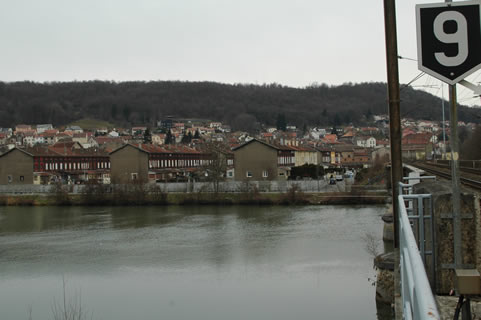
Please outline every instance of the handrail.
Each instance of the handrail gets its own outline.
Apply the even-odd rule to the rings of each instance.
[[[427,180],[429,179],[436,180],[436,176],[420,176],[418,177],[403,177],[403,180]]]
[[[421,256],[408,218],[403,195],[399,195],[398,200],[399,204],[400,246],[401,287],[401,293],[403,301],[403,309],[404,319],[413,319],[417,320],[432,319],[441,319],[438,312],[433,294],[432,293]]]

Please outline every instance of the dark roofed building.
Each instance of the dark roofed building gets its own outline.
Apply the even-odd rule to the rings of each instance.
[[[295,151],[291,148],[287,146],[276,146],[257,139],[253,139],[233,149],[234,154],[235,180],[239,181],[286,180],[290,172],[290,168],[295,165]]]
[[[161,146],[149,144],[126,144],[110,153],[111,161],[111,171],[112,183],[126,183],[135,180],[146,182],[150,180],[161,180],[165,181],[178,178],[180,176],[184,177],[194,170],[207,166],[211,162],[211,158],[210,154],[198,151],[194,149],[181,145],[165,145]]]
[[[34,160],[32,154],[24,150],[16,148],[14,148],[0,155],[0,185],[13,184],[33,184],[33,166]]]
[[[110,183],[110,160],[108,154],[100,150],[79,148],[77,143],[59,143],[54,146],[44,147],[33,147],[26,150],[34,156],[34,183],[43,184],[47,184],[56,181],[60,181],[71,184],[82,183],[86,181],[95,180],[100,183]]]
[[[148,181],[148,175],[149,167],[148,169],[149,156],[148,152],[137,146],[126,144],[125,145],[115,150],[110,153],[111,169],[111,182],[114,184],[125,184],[134,181],[138,181],[144,183]]]

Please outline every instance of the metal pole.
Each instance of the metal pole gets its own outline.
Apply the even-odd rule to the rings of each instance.
[[[442,100],[442,121],[443,121],[442,125],[443,129],[443,160],[447,159],[446,158],[446,145],[445,126],[445,120],[444,95],[444,85],[441,81]]]
[[[456,86],[451,84],[449,93],[450,103],[450,135],[451,157],[452,188],[453,218],[454,249],[454,263],[456,268],[460,268],[462,264],[461,239],[461,234],[460,189],[459,159],[459,145],[457,129],[457,106]]]
[[[426,245],[425,237],[424,214],[423,197],[419,196],[418,197],[417,201],[418,215],[418,234],[419,242],[420,254],[423,262],[426,267],[426,262],[425,243]]]
[[[461,223],[460,200],[460,188],[459,153],[459,143],[457,131],[457,100],[456,85],[449,85],[450,113],[450,135],[451,157],[452,187],[453,217],[454,256],[454,260],[455,268],[460,268],[462,264],[461,239]],[[452,2],[452,0],[445,0],[446,4]]]
[[[401,123],[400,110],[400,94],[399,85],[398,62],[397,42],[396,23],[395,0],[384,0],[385,37],[386,47],[386,54],[388,86],[389,111],[390,127],[391,168],[391,182],[393,206],[394,236],[394,246],[399,248],[399,206],[398,199],[399,191],[398,186],[402,179]]]

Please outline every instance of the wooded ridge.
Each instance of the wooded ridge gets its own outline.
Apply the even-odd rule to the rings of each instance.
[[[0,127],[10,127],[20,123],[30,124],[45,123],[61,126],[82,118],[90,118],[108,121],[120,126],[137,125],[155,125],[156,121],[169,116],[176,118],[198,118],[219,121],[232,126],[234,130],[253,130],[259,123],[275,126],[277,117],[281,114],[285,116],[287,123],[298,126],[325,126],[353,124],[357,125],[365,123],[374,115],[388,113],[387,90],[385,83],[365,83],[330,86],[325,84],[315,85],[304,88],[295,88],[274,84],[257,85],[249,84],[224,84],[212,82],[183,82],[179,81],[129,82],[88,81],[84,82],[60,82],[44,83],[26,82],[0,83]],[[440,98],[419,90],[401,86],[401,116],[416,119],[441,120],[442,115]],[[462,121],[479,123],[481,118],[481,109],[460,106],[458,118]],[[447,103],[445,107],[447,116],[449,109]]]

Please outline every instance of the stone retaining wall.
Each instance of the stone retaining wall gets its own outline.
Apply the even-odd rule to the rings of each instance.
[[[447,264],[454,264],[453,220],[445,217],[452,214],[452,200],[451,187],[449,183],[437,182],[424,182],[419,184],[414,187],[414,194],[432,194],[433,200],[434,217],[435,247],[436,259],[435,263],[436,273],[436,293],[444,295],[449,294],[450,290],[454,288],[454,269],[445,268]],[[479,210],[478,197],[471,193],[465,192],[461,192],[461,214],[471,218],[461,219],[462,245],[462,263],[475,266],[479,271],[481,266],[478,252],[481,246],[480,242],[479,227],[480,214]]]

